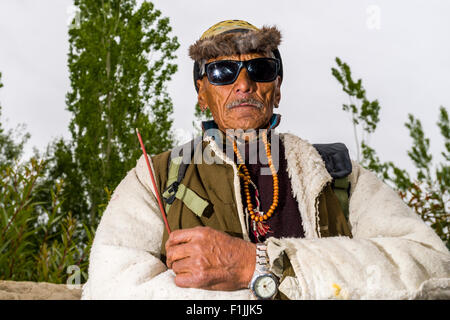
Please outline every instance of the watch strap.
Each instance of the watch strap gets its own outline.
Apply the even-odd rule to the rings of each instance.
[[[258,273],[264,273],[269,271],[269,262],[267,252],[267,247],[268,246],[263,243],[257,243],[256,246],[256,256],[255,275],[258,271]]]

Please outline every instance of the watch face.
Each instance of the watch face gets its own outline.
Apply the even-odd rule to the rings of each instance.
[[[257,296],[263,299],[268,299],[272,297],[277,291],[277,285],[276,281],[272,276],[268,275],[263,275],[256,279],[256,280],[254,284],[254,291]]]

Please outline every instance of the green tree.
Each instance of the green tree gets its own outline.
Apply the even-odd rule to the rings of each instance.
[[[5,131],[0,121],[0,167],[5,166],[11,166],[14,162],[19,160],[23,152],[24,145],[30,137],[29,133],[24,133],[24,125],[20,125],[16,128]],[[4,87],[1,80],[2,74],[0,71],[0,88]],[[0,106],[0,118],[1,116],[1,104]]]
[[[412,147],[407,153],[417,170],[414,178],[405,170],[398,167],[391,161],[385,162],[381,161],[375,150],[368,145],[368,139],[374,132],[379,121],[380,106],[377,100],[371,101],[366,100],[366,92],[362,85],[361,79],[355,82],[352,77],[350,66],[336,57],[337,68],[332,68],[332,74],[342,86],[343,90],[348,96],[351,103],[343,105],[343,110],[351,113],[354,132],[358,153],[358,161],[364,167],[375,173],[384,181],[396,190],[405,202],[426,222],[433,228],[450,250],[450,190],[450,129],[448,113],[446,109],[441,106],[439,119],[437,123],[445,142],[445,150],[441,153],[446,162],[433,165],[433,155],[429,152],[430,141],[426,137],[420,120],[415,118],[412,114],[408,114],[408,120],[405,125],[412,140]],[[363,139],[358,139],[358,130],[362,132]]]
[[[179,47],[177,38],[170,36],[171,29],[168,18],[162,18],[160,11],[155,9],[152,3],[145,1],[138,6],[135,0],[75,0],[74,4],[78,8],[77,21],[69,31],[69,48],[68,63],[70,75],[71,87],[66,99],[67,107],[72,114],[70,125],[71,141],[58,140],[50,148],[53,159],[49,176],[51,181],[59,177],[64,178],[63,206],[67,212],[72,211],[75,217],[95,225],[98,221],[99,204],[105,203],[107,195],[105,190],[113,190],[129,170],[134,167],[141,153],[134,129],[138,127],[151,155],[164,151],[172,146],[171,119],[173,108],[171,100],[166,90],[165,84],[177,70],[177,66],[171,62],[175,59],[174,51]]]
[[[434,165],[432,154],[429,152],[430,140],[426,137],[420,120],[415,118],[412,114],[408,114],[408,120],[405,124],[413,141],[411,149],[408,151],[408,155],[417,169],[415,178],[410,179],[411,183],[405,189],[403,184],[398,188],[403,199],[411,207],[420,215],[423,220],[430,224],[450,250],[450,151],[450,129],[448,111],[441,105],[437,124],[444,139],[445,150],[441,153],[445,161]]]

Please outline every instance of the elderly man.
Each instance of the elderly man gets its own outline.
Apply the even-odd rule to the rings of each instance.
[[[281,57],[278,49],[281,39],[280,31],[274,27],[257,28],[245,21],[231,20],[218,23],[206,31],[189,50],[194,62],[194,84],[198,94],[198,102],[202,110],[210,109],[214,120],[203,123],[204,136],[185,146],[150,158],[157,182],[157,191],[153,187],[145,161],[142,157],[116,189],[99,225],[90,255],[89,280],[83,290],[83,299],[125,298],[133,299],[378,299],[449,298],[450,254],[438,236],[405,205],[395,192],[358,164],[349,160],[345,147],[339,144],[314,146],[292,134],[278,134],[273,130],[281,120],[273,111],[280,103],[283,72]],[[156,197],[159,193],[165,200],[165,213],[161,212]],[[165,229],[162,215],[166,213],[170,231]],[[345,186],[339,190],[342,180]]]

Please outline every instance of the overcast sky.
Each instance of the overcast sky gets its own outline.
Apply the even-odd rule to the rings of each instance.
[[[422,121],[426,134],[431,139],[431,150],[437,160],[443,159],[438,155],[443,148],[443,140],[436,125],[440,105],[450,108],[450,0],[392,0],[380,1],[350,0],[304,1],[282,0],[272,1],[258,0],[236,1],[190,0],[158,0],[153,2],[171,22],[173,34],[177,36],[181,45],[177,53],[179,70],[167,87],[174,104],[174,127],[180,132],[191,132],[196,94],[192,82],[192,62],[187,55],[188,47],[209,27],[219,21],[230,19],[244,19],[257,26],[276,24],[283,34],[283,42],[280,48],[284,66],[281,107],[276,111],[282,114],[279,132],[291,132],[313,143],[345,142],[355,158],[355,146],[352,126],[348,115],[341,110],[341,105],[349,101],[331,74],[335,57],[339,57],[350,65],[355,78],[362,78],[369,99],[378,99],[381,105],[381,122],[370,142],[383,161],[390,160],[410,171],[413,167],[406,153],[412,142],[404,125],[410,112]],[[70,86],[67,66],[68,32],[72,0],[0,0],[0,70],[4,86],[0,91],[0,102],[3,113],[1,120],[8,129],[24,122],[32,136],[27,148],[29,155],[33,146],[41,150],[53,139],[60,136],[69,137],[68,126],[70,115],[65,109],[65,96]]]

